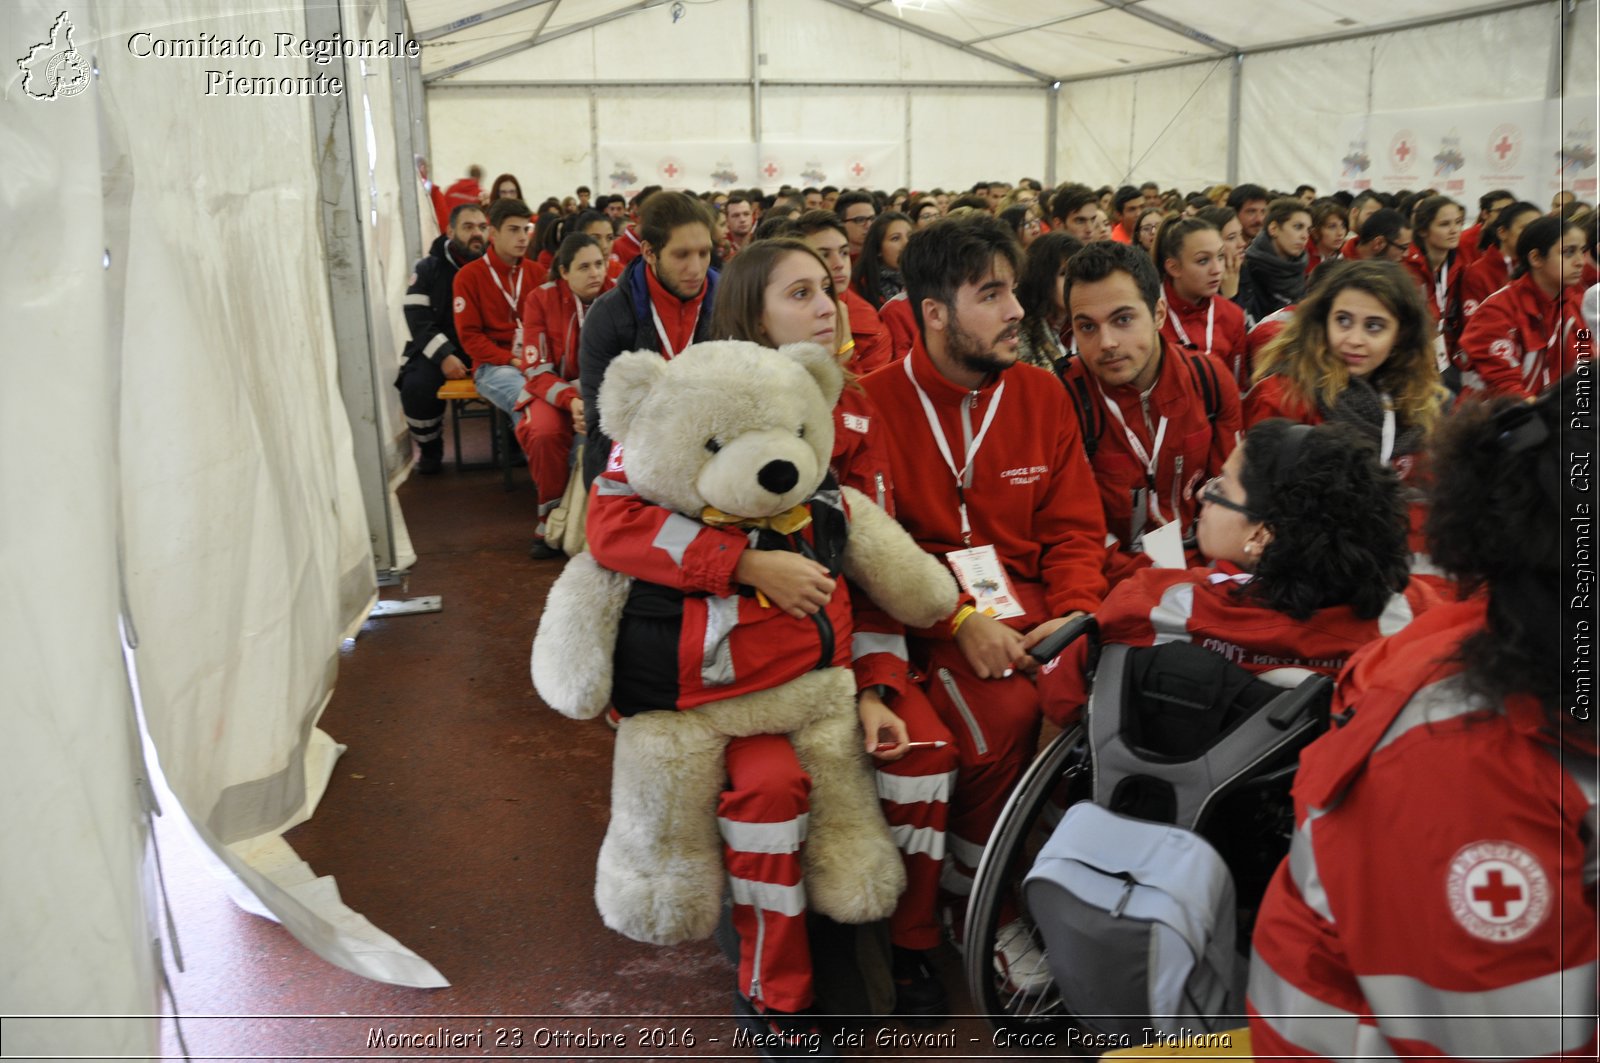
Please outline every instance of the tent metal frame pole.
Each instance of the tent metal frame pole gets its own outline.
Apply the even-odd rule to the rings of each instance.
[[[913,96],[908,90],[903,97],[904,185],[907,189],[913,188],[913,173],[912,169],[913,161]]]
[[[1228,125],[1229,132],[1226,169],[1227,181],[1230,185],[1238,183],[1239,177],[1241,141],[1240,130],[1242,98],[1242,70],[1245,56],[1241,53],[1233,55],[1230,79]]]
[[[1036,81],[1048,84],[1055,80],[1051,76],[1020,63],[1014,62],[978,49],[967,43],[882,12],[862,7],[848,0],[824,0],[833,5],[904,31],[939,43],[956,50],[1024,75]]]
[[[363,208],[362,184],[354,149],[357,133],[353,94],[314,95],[311,99],[325,254],[340,393],[350,422],[352,444],[379,584],[396,583],[394,530],[389,505],[389,483],[379,404],[379,388],[361,215]],[[303,0],[308,39],[360,38],[360,26],[345,26],[341,5],[334,0]],[[311,58],[307,65],[313,75],[320,72]]]
[[[609,89],[631,92],[641,89],[749,89],[750,80],[701,79],[697,80],[660,80],[601,82],[514,80],[447,82],[430,84],[429,91],[471,91],[540,90],[574,92],[583,89],[602,91]],[[1040,86],[1024,82],[1004,83],[961,81],[827,81],[784,79],[762,79],[763,91],[774,88],[821,89],[882,89],[904,90],[933,89],[1033,94]]]
[[[592,188],[596,190],[596,196],[603,187],[601,180],[601,167],[599,155],[598,94],[592,85],[588,94],[588,102],[590,133],[590,150],[592,166]]]
[[[1056,182],[1059,123],[1059,107],[1061,84],[1058,80],[1047,89],[1046,124],[1046,156],[1044,170],[1044,183],[1047,188],[1055,188]]]
[[[759,168],[763,150],[762,84],[760,76],[761,59],[757,10],[758,0],[747,0],[748,23],[751,107],[751,137],[756,149],[757,164]]]
[[[422,241],[416,160],[422,153],[417,151],[415,140],[416,125],[413,112],[417,102],[411,98],[409,63],[390,61],[389,68],[392,107],[403,108],[404,124],[396,123],[395,149],[402,227],[408,261],[414,262],[422,257]],[[391,32],[403,32],[406,24],[404,0],[389,0],[387,7],[387,29]]]
[[[512,0],[512,2],[458,19],[440,26],[414,33],[412,37],[420,43],[423,43],[459,32],[466,29],[480,26],[497,19],[545,4],[555,3],[559,0]]]
[[[1572,35],[1575,11],[1575,0],[1563,0],[1558,18],[1547,81],[1546,98],[1560,100],[1564,95],[1564,76],[1572,45]]]

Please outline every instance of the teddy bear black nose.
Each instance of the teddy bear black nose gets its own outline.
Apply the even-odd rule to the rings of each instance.
[[[797,468],[790,462],[782,460],[775,460],[769,462],[761,468],[757,476],[758,482],[763,488],[775,494],[782,494],[793,488],[798,481],[799,475]]]

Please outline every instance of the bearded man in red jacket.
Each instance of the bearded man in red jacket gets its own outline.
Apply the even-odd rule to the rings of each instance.
[[[884,423],[896,489],[897,519],[927,551],[950,563],[965,591],[956,613],[932,628],[911,633],[911,660],[922,676],[930,700],[955,737],[959,763],[947,834],[950,851],[942,882],[956,915],[963,908],[978,858],[1012,788],[1035,752],[1041,716],[1028,650],[1074,616],[1096,609],[1107,587],[1101,570],[1106,526],[1068,395],[1050,373],[1018,362],[1018,326],[1024,312],[1013,294],[1021,253],[1008,226],[990,215],[943,220],[913,234],[902,256],[902,270],[921,336],[907,357],[862,380]],[[1020,946],[1029,936],[1002,927],[996,964],[1018,988],[1031,987],[1049,970]]]

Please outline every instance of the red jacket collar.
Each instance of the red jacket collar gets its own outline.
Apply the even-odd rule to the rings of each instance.
[[[915,337],[911,350],[907,357],[907,363],[915,381],[935,404],[956,406],[975,392],[949,380],[941,374],[933,364],[920,335]],[[994,373],[975,393],[987,396],[992,394],[1004,377],[1004,373]]]

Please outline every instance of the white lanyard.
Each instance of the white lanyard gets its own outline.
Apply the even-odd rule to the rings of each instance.
[[[1212,354],[1213,346],[1215,296],[1208,301],[1206,331],[1206,343],[1203,353]],[[1186,331],[1174,306],[1169,309],[1169,317],[1180,342],[1183,346],[1195,349]],[[1175,301],[1177,297],[1175,290],[1173,296]]]
[[[516,264],[510,266],[511,272],[515,274],[515,288],[509,293],[501,281],[491,262],[487,263],[492,280],[510,305],[514,321],[518,316],[524,272],[520,268],[520,261]]]
[[[1392,457],[1396,438],[1396,421],[1392,398],[1387,394],[1381,394],[1381,399],[1383,406],[1383,421],[1381,433],[1381,450],[1380,463],[1385,466],[1389,465]]]
[[[1160,512],[1156,484],[1156,473],[1159,456],[1168,422],[1166,415],[1161,417],[1153,442],[1153,452],[1148,452],[1138,438],[1129,428],[1119,407],[1111,397],[1102,393],[1102,397],[1111,413],[1119,423],[1134,454],[1144,465],[1147,472],[1149,491],[1149,511],[1159,525],[1166,523]]]
[[[680,351],[675,351],[672,347],[663,322],[652,298],[651,303],[651,311],[657,333],[662,345],[662,352],[668,360],[675,358]],[[690,342],[693,342],[692,332]]]
[[[1445,319],[1447,315],[1448,284],[1449,272],[1449,258],[1447,254],[1436,276],[1435,290],[1436,304],[1438,312],[1438,329],[1442,332],[1445,326]]]
[[[979,431],[967,446],[962,467],[957,470],[947,438],[931,401],[916,379],[911,366],[911,357],[903,359],[906,373],[918,395],[927,420],[941,456],[954,477],[958,496],[962,539],[965,544],[970,545],[971,529],[964,493],[964,481],[993,421],[1003,395],[1005,383],[1001,382],[995,391]]]

